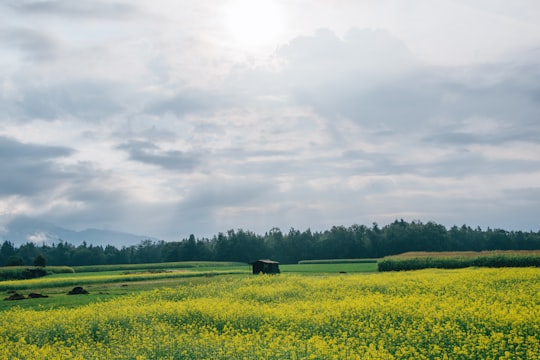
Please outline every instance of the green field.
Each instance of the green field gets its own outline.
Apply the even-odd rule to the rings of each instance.
[[[74,307],[98,301],[107,301],[116,297],[128,295],[163,287],[186,286],[212,281],[215,276],[226,276],[241,277],[251,274],[250,264],[230,262],[177,262],[172,263],[112,265],[96,266],[83,266],[71,268],[63,267],[48,267],[48,272],[57,272],[43,278],[24,280],[10,280],[0,281],[0,291],[6,298],[14,291],[26,296],[32,292],[47,295],[48,298],[31,299],[19,301],[0,301],[0,311],[15,306],[24,308],[47,309],[61,306]],[[294,274],[309,276],[339,275],[346,276],[358,273],[376,273],[379,265],[375,259],[343,259],[341,260],[306,260],[296,264],[281,264],[280,268],[283,275]],[[408,260],[416,262],[420,259],[458,260],[475,258],[479,253],[408,253],[388,259],[396,259],[401,264]],[[67,296],[67,292],[75,286],[82,286],[91,293],[85,296]],[[0,273],[21,272],[25,267],[16,268],[0,268]],[[523,256],[531,256],[530,253],[517,254]],[[491,252],[482,255],[493,255]],[[538,257],[537,253],[532,255]]]
[[[0,301],[0,310],[5,310],[15,306],[23,308],[42,309],[49,309],[61,306],[72,307],[88,304],[93,302],[109,300],[116,297],[152,290],[156,288],[175,286],[187,286],[212,281],[215,276],[244,276],[252,274],[249,264],[242,263],[219,262],[180,262],[176,263],[140,264],[75,267],[75,273],[59,273],[36,279],[0,281],[0,291],[4,299],[14,291],[26,296],[30,293],[39,293],[50,297],[15,301]],[[378,271],[375,263],[333,263],[280,265],[282,274],[292,273],[309,275],[372,272]],[[89,295],[79,296],[68,296],[67,292],[76,286],[81,286],[89,291]]]
[[[29,299],[18,301],[0,301],[0,310],[5,310],[14,306],[33,309],[49,309],[61,306],[71,307],[110,300],[120,296],[130,295],[163,287],[186,286],[215,281],[214,277],[243,277],[251,274],[250,264],[230,262],[176,262],[172,263],[84,266],[71,268],[63,267],[48,267],[48,272],[57,272],[42,278],[23,280],[8,280],[0,281],[0,293],[5,298],[16,292],[26,296],[31,292],[47,295],[48,298]],[[377,272],[380,265],[375,259],[347,259],[343,260],[308,260],[295,264],[284,264],[280,265],[282,275],[293,274],[308,276],[346,276],[363,273],[368,274]],[[476,254],[449,253],[413,253],[390,258],[401,261],[412,259],[416,261],[423,256],[427,259],[435,258],[442,259],[454,259],[471,258]],[[90,294],[83,296],[68,296],[67,292],[76,286],[81,286],[88,290]],[[0,268],[0,273],[19,272],[25,269],[21,268]]]
[[[238,262],[206,261],[186,261],[184,262],[170,262],[158,263],[136,264],[101,265],[75,266],[74,269],[76,273],[96,272],[113,271],[130,271],[153,270],[191,269],[193,270],[198,269],[211,269],[218,268],[220,269],[225,268],[249,266],[248,264]]]
[[[282,265],[281,275],[251,275],[248,265],[182,268],[155,272],[134,267],[120,270],[107,267],[107,271],[52,275],[44,278],[20,281],[33,286],[16,290],[25,296],[31,291],[47,294],[48,298],[0,302],[0,359],[297,359],[540,359],[540,268],[472,268],[452,270],[436,269],[380,273],[375,271],[374,263],[333,263]],[[89,290],[88,295],[66,295],[72,287],[69,280]],[[0,281],[4,288],[16,285],[12,282]],[[8,297],[8,290],[1,290]]]

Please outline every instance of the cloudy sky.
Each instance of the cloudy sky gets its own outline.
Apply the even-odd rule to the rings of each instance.
[[[536,0],[382,0],[378,1],[232,0],[207,1],[125,0],[3,0],[0,7],[0,230],[19,216],[32,217],[75,230],[102,228],[177,240],[194,233],[198,238],[241,227],[261,234],[273,227],[322,230],[338,225],[388,223],[396,219],[432,221],[448,226],[459,225],[538,231],[540,208],[540,3]]]

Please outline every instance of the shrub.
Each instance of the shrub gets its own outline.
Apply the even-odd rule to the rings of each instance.
[[[33,262],[33,265],[37,267],[45,267],[46,265],[46,260],[44,256],[40,254],[38,255],[37,255]]]
[[[0,267],[0,281],[7,280],[21,280],[39,277],[44,276],[49,274],[64,273],[73,273],[75,272],[73,268],[65,266],[55,266],[47,267],[46,270],[42,268],[31,268],[20,266],[12,267]]]
[[[23,279],[30,279],[42,277],[47,275],[47,272],[41,267],[37,267],[33,268],[29,268],[25,269],[22,273]]]
[[[23,260],[20,256],[10,256],[7,261],[6,266],[22,266],[24,265]]]

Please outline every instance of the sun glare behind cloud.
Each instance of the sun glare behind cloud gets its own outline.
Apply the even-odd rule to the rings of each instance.
[[[282,26],[282,18],[280,8],[277,3],[271,0],[262,0],[258,1],[246,0],[235,0],[230,3],[226,10],[226,25],[232,41],[240,47],[253,47],[270,45],[276,41]]]

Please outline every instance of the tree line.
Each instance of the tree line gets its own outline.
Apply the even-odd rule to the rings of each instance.
[[[449,229],[442,225],[432,222],[395,220],[394,222],[381,227],[376,222],[369,226],[362,225],[342,226],[335,226],[328,230],[314,232],[309,229],[302,231],[292,228],[287,232],[283,232],[278,228],[273,228],[263,235],[242,229],[232,230],[215,235],[211,238],[196,238],[193,234],[186,239],[170,242],[145,240],[137,245],[118,248],[113,245],[95,246],[86,243],[76,246],[62,240],[50,245],[37,245],[30,242],[17,247],[7,239],[0,246],[0,266],[19,265],[32,265],[38,256],[44,257],[48,265],[66,265],[70,266],[188,261],[228,261],[251,262],[258,259],[267,258],[284,263],[296,263],[301,260],[320,259],[378,258],[410,251],[471,251],[494,250],[540,250],[540,232],[507,231],[500,229],[486,229],[454,226]]]

